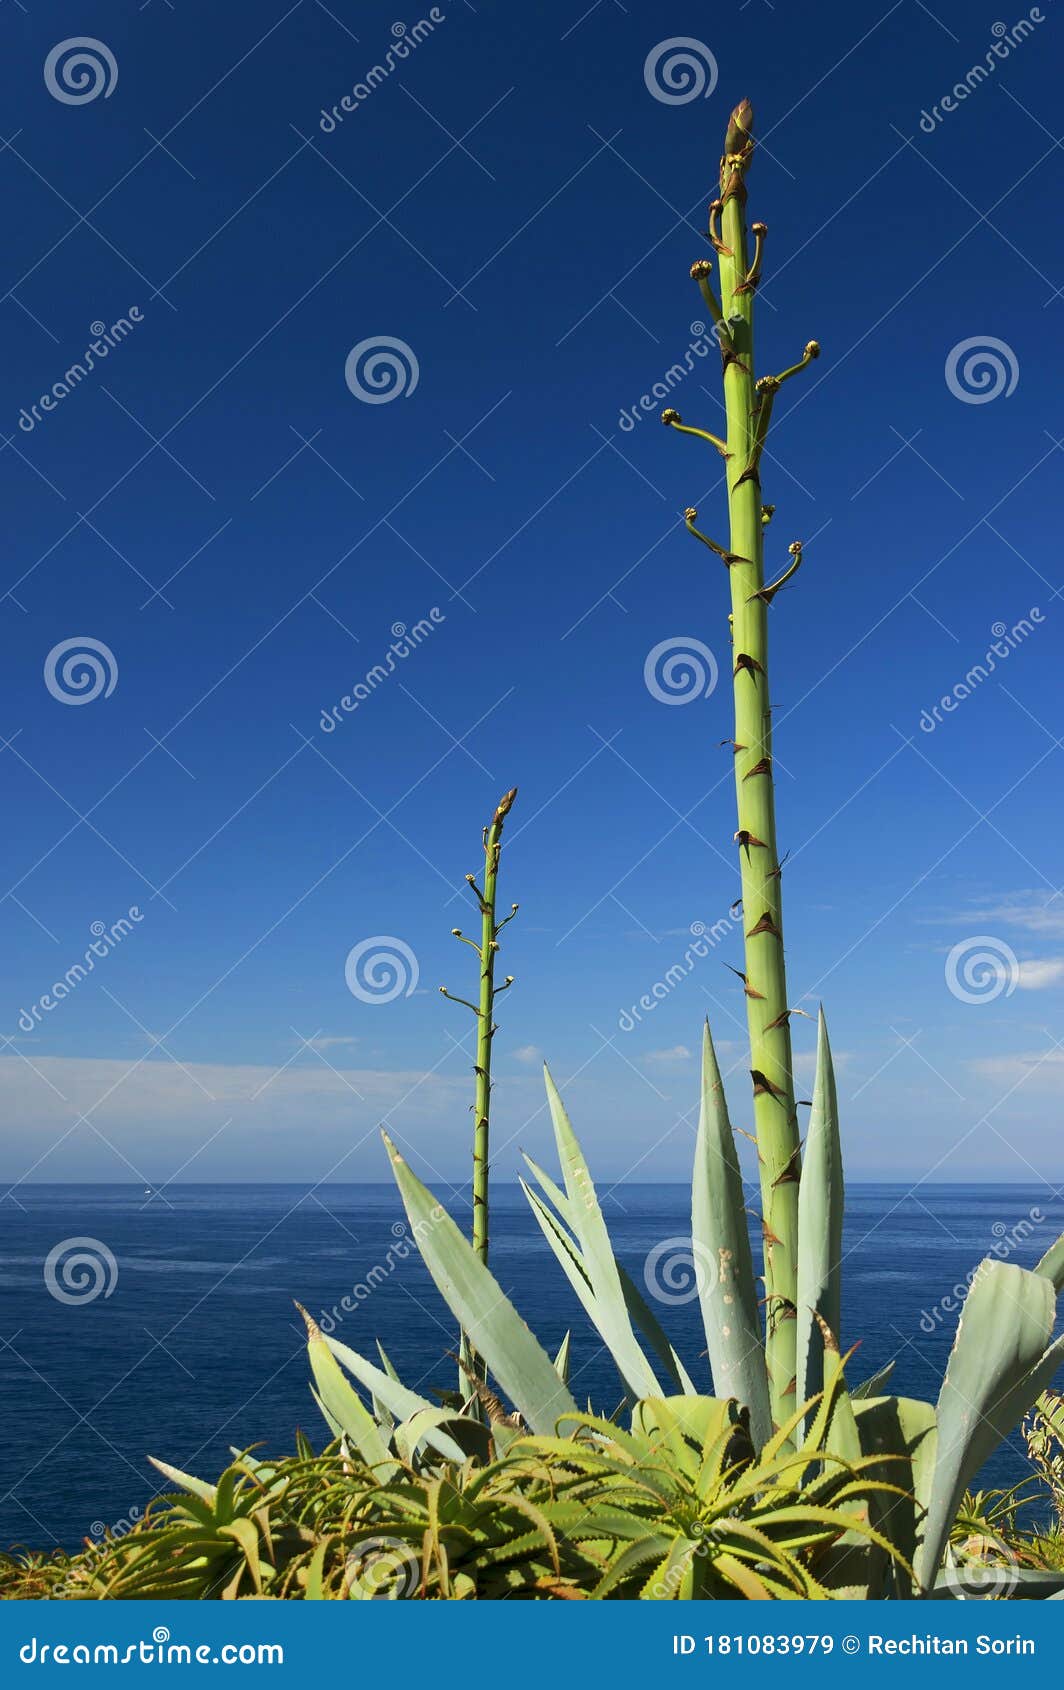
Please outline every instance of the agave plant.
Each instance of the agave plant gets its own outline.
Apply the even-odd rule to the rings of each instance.
[[[687,511],[687,527],[728,569],[731,592],[738,848],[745,922],[745,989],[751,1050],[750,1069],[762,1212],[761,1293],[757,1278],[735,1137],[708,1026],[703,1041],[702,1092],[692,1191],[692,1234],[711,1380],[693,1381],[645,1299],[616,1259],[587,1165],[549,1072],[546,1081],[562,1183],[530,1161],[526,1195],[548,1243],[617,1368],[636,1427],[645,1402],[679,1395],[710,1416],[730,1401],[739,1404],[755,1449],[784,1453],[808,1433],[805,1405],[830,1379],[824,1434],[842,1469],[869,1462],[881,1488],[869,1494],[868,1537],[854,1529],[846,1557],[848,1586],[870,1596],[901,1596],[952,1588],[948,1538],[967,1488],[985,1460],[1049,1384],[1064,1358],[1064,1339],[1053,1341],[1057,1295],[1064,1283],[1064,1237],[1030,1271],[992,1259],[982,1263],[972,1280],[936,1405],[887,1393],[888,1371],[850,1392],[839,1352],[843,1178],[836,1089],[826,1022],[820,1013],[815,1087],[803,1161],[796,1109],[783,943],[781,869],[776,840],[767,632],[772,602],[802,563],[802,545],[792,543],[788,568],[766,586],[763,539],[775,507],[762,503],[760,470],[773,407],[779,389],[820,355],[817,341],[780,375],[756,376],[753,318],[767,227],[746,224],[746,175],[754,150],[752,109],[745,100],[732,113],[725,140],[718,197],[709,208],[709,239],[720,261],[720,298],[711,285],[712,262],[702,258],[691,269],[713,319],[722,356],[727,438],[685,424],[674,409],[662,415],[667,427],[707,442],[724,460],[730,516],[729,545],[713,541],[696,527],[697,511]],[[447,1218],[425,1225],[439,1207],[387,1140],[397,1181],[427,1265],[449,1308],[525,1424],[545,1438],[577,1412],[563,1377],[517,1314],[486,1266]],[[330,1338],[324,1348],[376,1396],[381,1370]],[[439,1447],[440,1410],[403,1401]],[[1028,1575],[1011,1568],[1009,1589]]]

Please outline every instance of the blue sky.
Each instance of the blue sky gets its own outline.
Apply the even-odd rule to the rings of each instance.
[[[759,320],[761,370],[784,368],[814,334],[825,355],[778,403],[764,491],[777,504],[773,553],[806,541],[803,574],[773,607],[773,681],[792,1002],[826,1006],[839,1059],[848,1167],[855,1177],[1052,1179],[1064,1177],[1059,1126],[1064,903],[1060,898],[1059,357],[1064,281],[1057,73],[1064,20],[1052,2],[1016,16],[950,1],[731,9],[609,1],[512,10],[455,0],[340,122],[320,121],[421,18],[374,5],[154,3],[139,9],[4,8],[5,216],[3,802],[0,1170],[7,1180],[383,1179],[376,1123],[385,1117],[424,1171],[455,1180],[466,1168],[469,1018],[436,990],[468,991],[461,888],[497,797],[516,783],[501,895],[522,905],[507,934],[496,1096],[499,1176],[547,1141],[538,1065],[548,1055],[596,1166],[606,1178],[683,1179],[690,1165],[700,1019],[708,1012],[728,1068],[736,1123],[746,1125],[739,932],[728,933],[628,1032],[623,1014],[683,959],[694,923],[720,924],[736,892],[728,687],[670,708],[645,683],[647,653],[666,640],[726,652],[726,578],[681,528],[687,503],[723,532],[722,486],[712,454],[629,412],[701,338],[702,305],[690,280],[729,106],[749,94],[763,141],[750,177],[751,213],[770,224]],[[382,934],[414,953],[418,985],[388,1002],[362,1002],[344,984],[348,952]],[[79,637],[105,645],[111,692],[73,707],[45,685],[48,653]],[[655,97],[644,69],[659,43],[695,40],[711,92],[680,103]],[[85,34],[104,44],[97,98],[57,99],[42,71],[55,45]],[[405,394],[370,404],[344,380],[349,353],[365,342],[401,341]],[[432,629],[331,733],[320,721],[389,652],[396,626]],[[34,1017],[41,995],[134,906],[141,917],[66,999]],[[696,354],[671,403],[711,428],[719,415],[718,370]],[[104,325],[127,320],[114,345],[51,409],[38,406]],[[1003,625],[1013,648],[952,712],[926,716],[984,657]],[[994,958],[964,997],[945,977],[953,949]],[[798,1022],[799,1071],[808,1086],[812,1025]]]

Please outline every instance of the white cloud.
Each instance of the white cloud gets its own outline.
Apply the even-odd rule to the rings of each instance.
[[[690,1061],[693,1053],[685,1046],[679,1044],[670,1048],[653,1050],[646,1052],[643,1057],[644,1062],[650,1064],[666,1065]]]
[[[955,925],[981,926],[985,931],[993,931],[995,924],[1009,928],[1043,936],[1064,937],[1064,897],[1045,890],[1031,889],[1018,889],[990,899],[975,900],[965,909],[934,918]]]
[[[1064,979],[1064,958],[1048,958],[1020,962],[1016,978],[1017,988],[1024,990],[1042,990],[1055,985]]]
[[[517,1061],[523,1064],[530,1065],[542,1060],[543,1053],[536,1045],[529,1044],[513,1050],[510,1054]]]
[[[355,1046],[361,1042],[357,1037],[350,1035],[322,1035],[306,1041],[306,1048],[316,1051],[323,1051],[332,1047],[343,1046]],[[300,1040],[301,1048],[304,1042]]]

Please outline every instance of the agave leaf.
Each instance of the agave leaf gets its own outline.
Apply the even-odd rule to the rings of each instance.
[[[922,1537],[935,1463],[936,1418],[933,1406],[921,1400],[896,1397],[858,1399],[853,1403],[864,1456],[883,1459],[867,1469],[873,1480],[896,1484],[903,1494],[877,1493],[872,1500],[872,1522],[887,1536],[910,1565],[915,1563]],[[913,1594],[910,1580],[899,1583],[899,1574],[885,1555],[870,1571],[870,1595],[909,1597]]]
[[[940,1568],[931,1595],[938,1599],[1064,1599],[1064,1570],[982,1565],[962,1566]]]
[[[430,1416],[435,1414],[437,1406],[406,1387],[392,1374],[385,1373],[340,1340],[327,1336],[324,1341],[331,1353],[371,1395],[375,1401],[379,1400],[395,1420],[402,1423],[427,1412]],[[461,1447],[432,1421],[427,1421],[424,1439],[446,1459],[460,1462],[466,1458]]]
[[[440,1293],[460,1325],[529,1426],[538,1432],[551,1433],[562,1415],[577,1413],[576,1405],[546,1354],[468,1241],[405,1162],[388,1136],[383,1134],[403,1201],[423,1258]]]
[[[742,1181],[723,1086],[707,1021],[703,1035],[702,1094],[692,1189],[692,1238],[702,1315],[715,1394],[722,1399],[733,1397],[749,1409],[753,1439],[759,1447],[771,1434],[768,1384]]]
[[[979,1265],[966,1297],[937,1406],[938,1435],[935,1465],[927,1521],[917,1563],[918,1579],[925,1590],[933,1585],[952,1522],[967,1485],[992,1451],[1010,1434],[1024,1412],[1050,1382],[1064,1358],[1064,1337],[1051,1345],[1055,1314],[1055,1297],[1052,1283],[1045,1275],[989,1258]]]
[[[376,1422],[346,1378],[329,1348],[325,1336],[305,1308],[297,1303],[308,1329],[308,1356],[321,1401],[325,1407],[330,1425],[339,1425],[368,1466],[382,1469],[383,1476],[390,1476],[396,1469]]]
[[[563,1384],[568,1387],[570,1371],[571,1333],[567,1330],[554,1360],[554,1367]]]
[[[1043,1275],[1051,1280],[1057,1293],[1064,1289],[1064,1235],[1060,1236],[1035,1266],[1034,1271]]]
[[[552,1214],[546,1203],[521,1179],[521,1185],[537,1220],[587,1314],[608,1348],[610,1343],[609,1322],[600,1319],[598,1304],[583,1254],[569,1232],[558,1223],[558,1214],[572,1228],[572,1204],[526,1155],[525,1159],[555,1206],[557,1215]],[[663,1329],[623,1265],[618,1262],[616,1268],[624,1303],[632,1320],[657,1354],[680,1391],[693,1395],[698,1393]],[[619,1356],[613,1358],[633,1398],[638,1398],[639,1384],[624,1374]],[[630,1352],[625,1350],[625,1357],[630,1359]]]
[[[885,1394],[883,1387],[888,1383],[893,1373],[896,1361],[892,1359],[867,1379],[851,1389],[851,1397],[855,1401],[879,1397]]]
[[[816,1317],[820,1317],[837,1337],[841,1322],[841,1266],[844,1190],[835,1077],[823,1009],[819,1014],[816,1077],[799,1189],[798,1214],[797,1309],[797,1401],[806,1400],[820,1390],[823,1379],[823,1353]]]
[[[591,1176],[550,1072],[545,1066],[544,1076],[558,1152],[568,1196],[570,1224],[581,1250],[582,1265],[594,1295],[595,1313],[591,1316],[629,1388],[635,1396],[660,1395],[660,1386],[634,1335],[608,1231],[600,1209]]]

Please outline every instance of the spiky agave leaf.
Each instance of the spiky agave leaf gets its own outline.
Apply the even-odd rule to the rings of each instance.
[[[765,1355],[741,1174],[719,1068],[707,1020],[703,1033],[701,1106],[696,1144],[692,1193],[692,1242],[700,1303],[714,1388],[720,1398],[734,1397],[750,1410],[751,1432],[758,1446],[767,1440],[772,1429]]]
[[[549,1358],[502,1291],[492,1274],[454,1223],[412,1171],[387,1135],[383,1134],[400,1192],[421,1254],[438,1289],[458,1323],[527,1423],[537,1431],[552,1431],[562,1416],[576,1412],[576,1405]]]
[[[938,1438],[927,1520],[916,1565],[920,1584],[925,1590],[933,1585],[955,1512],[967,1485],[993,1450],[1010,1434],[1031,1402],[1045,1389],[1064,1360],[1064,1338],[1051,1342],[1056,1315],[1053,1285],[1047,1276],[990,1258],[981,1263],[968,1290],[937,1405]]]
[[[797,1322],[797,1394],[802,1401],[819,1391],[823,1382],[824,1356],[818,1317],[838,1339],[841,1322],[841,1268],[844,1189],[835,1076],[823,1008],[819,1013],[816,1075],[798,1199]]]

